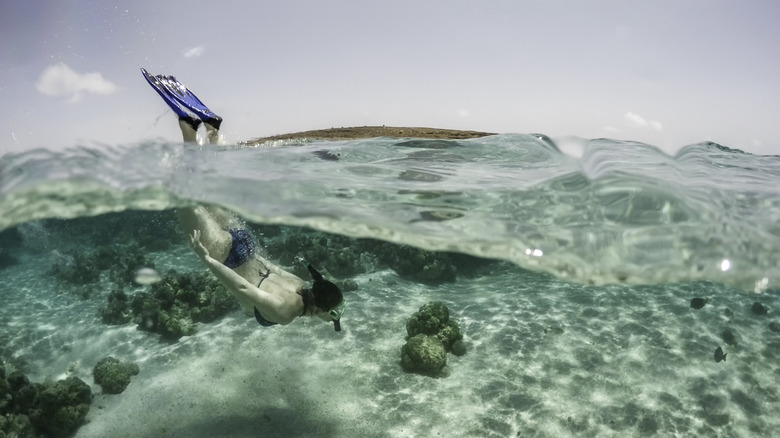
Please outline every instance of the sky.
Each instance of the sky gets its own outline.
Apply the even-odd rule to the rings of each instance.
[[[180,1],[5,0],[0,5],[0,155],[43,147],[115,145],[152,140],[180,141],[176,117],[145,82],[139,70],[175,75],[223,119],[222,132],[227,142],[312,129],[365,125],[420,126],[508,133],[542,133],[554,137],[612,138],[647,142],[672,154],[685,145],[707,140],[758,154],[780,154],[780,0],[647,0],[375,1],[370,0]]]

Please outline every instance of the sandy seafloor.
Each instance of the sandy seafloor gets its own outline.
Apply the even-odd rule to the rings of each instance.
[[[584,287],[522,270],[504,262],[490,266],[480,276],[438,286],[426,286],[400,279],[392,270],[372,271],[354,277],[360,288],[350,294],[342,332],[335,333],[330,325],[303,318],[286,327],[263,328],[240,310],[212,324],[200,324],[198,333],[173,343],[160,343],[158,335],[137,330],[134,324],[107,326],[96,315],[110,288],[107,278],[88,301],[58,286],[48,274],[55,248],[15,253],[21,263],[2,270],[1,342],[22,362],[32,382],[74,375],[91,384],[95,395],[86,423],[75,437],[335,437],[678,436],[775,436],[780,430],[780,334],[768,329],[780,306],[776,294],[753,295],[707,283],[681,285]],[[461,357],[448,355],[449,378],[434,378],[402,372],[398,355],[404,342],[406,319],[428,300],[443,300],[464,329],[468,353]],[[139,364],[141,371],[121,395],[103,395],[90,374],[95,362],[108,355]],[[204,269],[185,244],[151,255],[161,273],[170,268],[185,271]],[[736,334],[738,346],[727,346],[720,337],[727,327]],[[769,315],[755,316],[749,308],[757,300],[769,307]],[[702,310],[690,309],[689,300],[695,296],[710,297]],[[728,354],[726,362],[715,363],[712,353],[719,344]]]

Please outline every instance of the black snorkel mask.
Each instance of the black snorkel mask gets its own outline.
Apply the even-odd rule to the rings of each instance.
[[[307,268],[311,275],[314,281],[312,288],[312,291],[317,290],[328,290],[332,291],[335,289],[341,296],[341,292],[336,285],[329,281],[324,279],[320,273],[309,264],[308,263]],[[346,307],[346,303],[342,294],[342,299],[340,303],[328,311],[329,314],[333,321],[334,326],[334,330],[338,332],[341,331],[340,319]]]

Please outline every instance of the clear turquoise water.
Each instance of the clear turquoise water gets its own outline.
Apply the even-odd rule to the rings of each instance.
[[[2,270],[0,324],[5,352],[24,362],[33,380],[74,374],[90,382],[93,363],[108,353],[138,362],[142,371],[122,396],[97,395],[87,423],[75,436],[219,436],[367,436],[770,436],[777,426],[780,335],[768,327],[777,320],[780,235],[780,158],[747,154],[710,143],[688,146],[672,157],[648,145],[603,139],[579,142],[575,157],[560,152],[552,140],[536,135],[504,135],[457,142],[386,139],[268,144],[261,147],[204,147],[162,143],[76,148],[61,153],[42,150],[0,157],[0,229],[18,225],[24,246],[13,251],[20,263]],[[472,276],[438,286],[417,284],[367,264],[350,303],[342,335],[309,321],[263,331],[241,312],[200,328],[197,334],[168,345],[130,326],[104,326],[95,315],[111,285],[103,278],[88,301],[62,289],[47,273],[61,251],[90,249],[76,218],[131,209],[162,211],[193,203],[217,204],[232,209],[252,222],[310,228],[351,237],[366,237],[502,260]],[[438,379],[403,373],[398,363],[406,317],[432,298],[445,301],[465,329],[469,353],[449,359],[450,377]],[[152,255],[158,268],[203,269],[182,242]],[[48,227],[45,218],[70,218],[74,227]],[[703,310],[690,309],[689,300],[697,296],[710,298]],[[749,308],[758,300],[770,309],[766,316],[755,316]],[[718,345],[728,351],[728,361],[715,363],[712,353]],[[721,336],[727,328],[736,334],[738,343],[727,346]]]

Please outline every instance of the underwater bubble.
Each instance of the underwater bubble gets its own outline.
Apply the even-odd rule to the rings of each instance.
[[[144,268],[140,268],[136,273],[134,279],[135,282],[140,285],[147,285],[155,283],[160,281],[161,277],[157,271],[151,268],[146,267]]]

